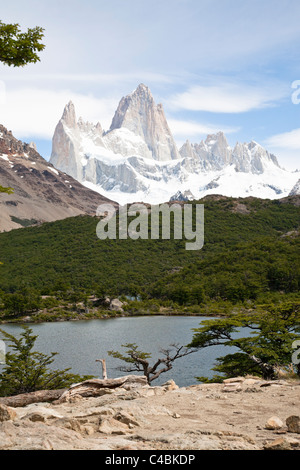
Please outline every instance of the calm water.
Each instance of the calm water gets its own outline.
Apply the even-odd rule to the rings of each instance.
[[[94,361],[98,359],[106,359],[108,378],[115,378],[124,374],[115,368],[121,364],[126,364],[107,355],[108,350],[126,351],[120,345],[128,343],[136,343],[140,350],[151,353],[152,357],[151,363],[160,356],[159,352],[160,348],[165,348],[174,342],[185,346],[192,340],[193,334],[192,329],[199,327],[205,317],[176,317],[152,316],[150,317],[139,317],[67,322],[47,323],[29,325],[33,332],[38,338],[35,344],[35,350],[48,354],[52,352],[58,353],[51,367],[59,369],[71,368],[71,372],[83,375],[92,375],[102,378],[101,364]],[[204,376],[211,377],[215,374],[211,370],[216,358],[233,351],[227,347],[211,347],[175,361],[172,370],[162,374],[153,384],[159,385],[172,378],[181,387],[197,383],[196,376]],[[20,325],[5,324],[0,326],[4,330],[17,337],[22,330]]]

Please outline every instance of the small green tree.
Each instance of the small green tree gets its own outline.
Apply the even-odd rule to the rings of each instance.
[[[149,353],[138,350],[138,346],[134,343],[127,343],[121,347],[127,348],[126,355],[124,355],[117,351],[108,351],[108,355],[126,362],[130,366],[122,366],[118,367],[118,370],[128,373],[129,372],[143,372],[143,374],[147,379],[148,384],[149,384],[156,379],[163,373],[172,369],[174,361],[180,358],[188,355],[196,351],[195,349],[183,347],[173,343],[168,349],[161,349],[160,351],[164,357],[160,358],[151,366],[148,359],[152,358],[150,353]]]
[[[19,67],[24,66],[30,63],[35,63],[40,60],[38,53],[42,51],[46,47],[40,42],[44,36],[43,32],[45,30],[40,27],[28,28],[27,32],[21,32],[19,24],[6,24],[0,21],[0,61],[9,66]]]
[[[203,321],[201,329],[194,329],[195,334],[189,347],[201,349],[221,345],[237,348],[238,351],[217,359],[217,366],[212,369],[223,374],[223,376],[215,376],[211,381],[220,381],[227,377],[233,377],[238,375],[255,374],[259,375],[266,379],[273,379],[277,377],[278,369],[284,369],[292,366],[291,362],[294,341],[300,337],[300,304],[296,302],[282,303],[278,306],[270,305],[265,307],[264,311],[247,314],[238,314],[225,319]],[[247,328],[251,334],[245,337],[236,337],[241,328]],[[300,368],[295,366],[295,372],[300,376]],[[197,377],[201,381],[208,381],[207,377]]]
[[[62,370],[52,370],[47,368],[52,364],[57,353],[51,353],[49,356],[39,352],[32,352],[37,336],[32,334],[32,328],[24,327],[19,339],[0,329],[0,331],[9,344],[13,352],[8,352],[5,357],[5,365],[0,375],[0,396],[10,396],[42,390],[53,390],[66,388],[75,383],[91,378],[90,376],[81,377],[77,375],[69,373],[70,368]]]

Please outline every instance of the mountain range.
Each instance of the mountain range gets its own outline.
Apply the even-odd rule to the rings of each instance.
[[[187,140],[182,147],[178,149],[166,118],[162,104],[156,104],[149,88],[141,83],[134,92],[121,99],[108,131],[104,131],[100,123],[94,124],[77,118],[74,104],[70,101],[65,107],[62,117],[57,125],[53,136],[51,162],[55,168],[70,175],[87,187],[121,204],[140,201],[151,203],[160,203],[172,200],[198,199],[211,194],[235,197],[255,197],[273,199],[283,198],[291,194],[299,194],[299,172],[290,172],[280,167],[277,158],[255,141],[248,143],[237,143],[232,149],[222,131],[210,136],[198,143],[192,143]]]
[[[0,193],[0,232],[85,214],[95,215],[98,206],[106,201],[115,205],[133,202],[160,203],[171,201],[187,201],[215,194],[236,197],[258,197],[264,199],[279,199],[300,194],[299,172],[287,172],[280,167],[277,158],[255,142],[239,144],[232,148],[228,145],[226,137],[222,132],[209,136],[197,145],[188,141],[178,150],[165,116],[162,105],[156,105],[148,87],[140,85],[135,91],[121,100],[108,131],[104,131],[100,123],[93,124],[77,118],[74,103],[68,102],[54,133],[50,163],[38,153],[34,144],[25,143],[15,138],[11,132],[0,124],[0,186],[14,188],[13,194]]]

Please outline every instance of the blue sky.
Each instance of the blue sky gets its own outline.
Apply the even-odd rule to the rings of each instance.
[[[48,159],[51,152],[51,139],[56,125],[62,114],[64,106],[70,99],[74,102],[78,116],[93,122],[99,121],[105,129],[109,128],[115,110],[121,97],[131,92],[142,82],[150,87],[156,103],[162,103],[171,129],[179,146],[187,139],[194,143],[198,142],[209,133],[224,131],[230,144],[255,140],[277,155],[281,165],[290,170],[299,169],[300,143],[300,104],[296,104],[300,95],[300,0],[142,0],[32,0],[11,0],[0,6],[2,22],[19,23],[22,29],[38,25],[45,28],[45,51],[41,53],[41,62],[21,68],[10,68],[0,64],[0,122],[11,130],[17,138],[27,141],[35,141],[41,154]]]

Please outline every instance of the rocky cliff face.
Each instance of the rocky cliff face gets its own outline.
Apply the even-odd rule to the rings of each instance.
[[[250,143],[237,143],[235,147],[231,148],[228,143],[226,137],[222,131],[216,134],[208,136],[205,141],[201,141],[200,144],[192,144],[188,141],[184,144],[180,150],[180,155],[185,158],[193,159],[201,164],[204,170],[220,170],[229,165],[234,165],[236,170],[239,172],[255,174],[261,174],[267,171],[269,165],[276,165],[279,169],[278,159],[257,143],[253,141]]]
[[[0,186],[13,188],[13,194],[1,193],[0,204],[0,231],[7,231],[12,229],[48,221],[52,221],[82,214],[91,214],[95,215],[98,205],[109,200],[81,185],[78,181],[61,171],[56,170],[52,165],[41,157],[32,144],[27,144],[15,138],[4,126],[0,125]]]
[[[163,108],[161,104],[156,105],[148,87],[141,83],[133,93],[123,98],[120,102],[114,117],[110,128],[110,132],[121,128],[126,128],[134,134],[142,138],[147,145],[154,159],[160,161],[164,161],[181,158],[166,120]]]
[[[192,194],[196,199],[211,194],[219,194],[235,197],[245,197],[250,196],[273,199],[287,196],[297,181],[297,174],[288,172],[280,168],[277,159],[259,144],[253,141],[249,143],[238,143],[231,149],[223,132],[208,136],[199,143],[192,144],[188,140],[178,151],[161,105],[156,105],[149,88],[141,84],[134,92],[122,98],[113,118],[109,131],[105,133],[99,123],[95,125],[76,118],[74,105],[70,102],[66,107],[54,133],[51,162],[56,168],[69,174],[85,185],[123,204],[138,201],[153,203],[162,203],[174,198],[178,192]]]

